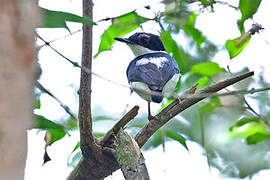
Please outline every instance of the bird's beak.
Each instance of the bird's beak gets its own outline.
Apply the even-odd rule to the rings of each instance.
[[[135,44],[133,42],[126,38],[118,37],[113,38],[118,41],[123,42],[129,44]]]

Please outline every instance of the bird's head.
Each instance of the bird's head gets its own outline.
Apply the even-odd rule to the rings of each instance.
[[[165,51],[164,45],[159,37],[159,36],[149,33],[139,32],[141,33],[136,33],[129,37],[130,38],[115,37],[114,39],[118,41],[126,43],[131,49],[133,53],[136,57],[141,55],[154,52]]]

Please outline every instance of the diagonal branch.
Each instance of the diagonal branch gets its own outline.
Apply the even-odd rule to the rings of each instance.
[[[206,96],[202,96],[202,97],[196,95],[205,94],[214,93],[231,85],[249,77],[254,75],[254,72],[249,72],[244,74],[230,78],[215,84],[207,87],[194,94],[194,98],[190,97],[186,99],[180,100],[182,101],[177,100],[173,101],[170,105],[165,108],[159,113],[156,115],[157,119],[151,121],[139,131],[135,138],[135,139],[140,147],[142,147],[153,134],[161,127],[165,124],[171,119],[175,116],[191,106],[200,101],[207,97]]]
[[[117,134],[122,127],[123,129],[125,125],[135,117],[138,113],[139,108],[138,106],[134,106],[131,110],[122,117],[105,135],[103,139],[101,140],[100,144],[101,146],[105,146],[105,143],[107,143],[111,137],[112,136]]]

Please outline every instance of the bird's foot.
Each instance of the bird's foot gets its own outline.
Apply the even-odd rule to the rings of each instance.
[[[157,117],[156,116],[148,115],[148,120],[150,121],[155,119],[156,121]]]

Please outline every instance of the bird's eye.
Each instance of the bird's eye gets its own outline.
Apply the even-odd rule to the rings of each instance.
[[[143,45],[147,45],[149,43],[150,37],[149,35],[145,34],[140,34],[138,37],[139,44]]]

